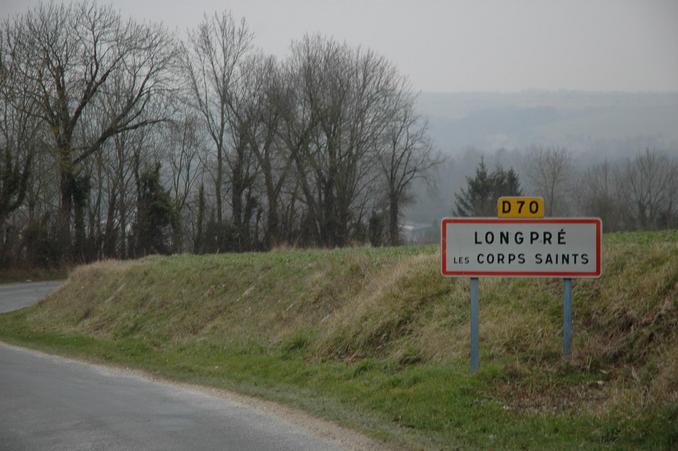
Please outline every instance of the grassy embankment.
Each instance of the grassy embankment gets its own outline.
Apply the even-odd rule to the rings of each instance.
[[[130,262],[103,262],[76,269],[63,289],[35,307],[0,316],[1,340],[64,354],[139,368],[176,380],[221,387],[293,405],[395,444],[418,448],[678,448],[678,231],[606,235],[604,275],[600,280],[574,281],[574,358],[567,364],[561,358],[561,280],[483,279],[480,285],[481,321],[481,371],[475,376],[468,375],[469,281],[440,277],[437,247],[325,250],[282,250],[264,254],[152,257]]]

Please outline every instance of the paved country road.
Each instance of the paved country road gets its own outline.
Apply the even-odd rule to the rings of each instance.
[[[326,450],[371,447],[367,439],[353,438],[351,432],[318,420],[308,419],[310,427],[297,418],[290,421],[280,416],[287,413],[281,406],[278,412],[262,403],[258,406],[238,396],[167,383],[160,383],[132,372],[74,361],[0,343],[0,450],[271,450]],[[41,284],[0,286],[0,312],[27,306],[55,288],[57,284]],[[296,412],[288,411],[290,418],[305,416]]]
[[[4,285],[0,285],[0,313],[7,312],[23,308],[33,304],[37,302],[62,285],[63,282],[55,281],[50,282],[44,282],[22,283]]]

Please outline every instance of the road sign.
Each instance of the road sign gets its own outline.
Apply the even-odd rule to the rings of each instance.
[[[551,277],[574,278],[596,278],[601,276],[602,246],[602,221],[598,218],[501,219],[497,218],[444,218],[442,222],[441,234],[442,242],[442,274],[446,276],[463,277],[497,276],[502,277]]]
[[[517,218],[544,218],[544,201],[542,197],[512,196],[503,196],[498,199],[498,217]]]

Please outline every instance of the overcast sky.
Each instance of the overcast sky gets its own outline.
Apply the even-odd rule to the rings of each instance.
[[[678,0],[533,0],[529,1],[507,0],[233,0],[110,0],[126,15],[163,22],[182,31],[197,24],[204,14],[227,8],[237,17],[244,16],[255,33],[257,45],[269,53],[284,57],[291,41],[308,33],[320,32],[350,43],[369,47],[388,57],[411,79],[415,88],[424,91],[514,91],[530,89],[549,90],[561,89],[619,91],[678,91]],[[0,0],[0,15],[7,17],[39,2],[34,0]]]

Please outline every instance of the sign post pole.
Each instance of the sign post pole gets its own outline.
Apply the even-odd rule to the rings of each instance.
[[[572,328],[572,278],[564,278],[564,288],[563,311],[563,357],[569,360],[571,356]]]
[[[472,277],[470,280],[471,308],[471,348],[470,371],[471,373],[475,373],[479,367],[479,314],[478,293],[479,281],[477,277]]]

